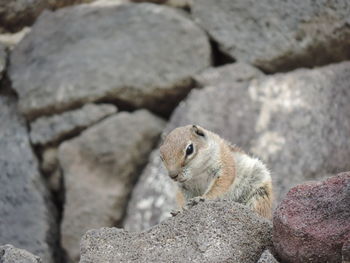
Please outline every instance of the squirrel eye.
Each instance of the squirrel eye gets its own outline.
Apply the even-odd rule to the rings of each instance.
[[[192,154],[193,152],[193,144],[190,144],[186,149],[186,154],[187,156]]]

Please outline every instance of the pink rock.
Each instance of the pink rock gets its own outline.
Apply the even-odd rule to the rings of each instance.
[[[321,182],[312,182],[299,185],[291,189],[275,211],[273,221],[273,240],[276,250],[283,262],[341,262],[342,258],[342,249],[343,245],[350,236],[350,172],[345,172]]]

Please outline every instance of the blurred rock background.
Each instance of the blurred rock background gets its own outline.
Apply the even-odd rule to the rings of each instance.
[[[332,175],[350,170],[350,3],[346,0],[332,1],[258,0],[156,0],[150,1],[130,0],[0,0],[0,263],[22,258],[30,262],[78,262],[80,257],[80,240],[88,230],[104,227],[122,227],[131,232],[145,230],[170,216],[169,211],[175,207],[174,185],[168,178],[160,161],[157,149],[163,135],[179,125],[198,124],[219,134],[265,162],[272,173],[275,192],[275,207],[279,204],[292,186],[312,180],[322,180]],[[82,241],[83,262],[97,262],[93,250],[101,251],[100,260],[119,260],[117,256],[108,253],[111,246],[126,253],[119,241],[121,235],[136,247],[140,239],[150,246],[150,237],[166,233],[176,225],[182,231],[191,227],[173,220],[142,235],[107,229],[100,232],[90,231]],[[270,236],[265,240],[257,238],[262,232],[254,232],[250,237],[242,230],[232,229],[232,235],[242,234],[244,243],[256,241],[247,251],[247,258],[234,258],[256,263],[265,248],[271,250],[271,226],[243,210],[245,218],[237,220],[242,223],[251,218],[263,226],[263,235]],[[281,253],[272,252],[293,262],[305,262],[307,258],[286,253],[282,232],[289,227],[277,220],[279,229],[274,242]],[[202,254],[193,251],[193,262],[231,259],[225,252],[217,256],[206,243],[198,246]],[[236,209],[220,205],[211,205],[179,219],[197,224],[196,218],[206,211]],[[345,187],[339,202],[342,206],[350,196],[349,179],[339,179]],[[191,237],[183,237],[180,232],[174,235],[183,243],[193,244]],[[139,254],[140,258],[170,260],[167,254],[162,257]],[[187,259],[191,257],[174,244],[169,247]],[[218,238],[238,249],[239,245],[224,235]],[[349,207],[344,207],[338,223],[350,216]],[[275,258],[266,250],[260,262]],[[341,249],[345,239],[341,234],[336,249]],[[332,260],[339,260],[340,256],[329,249]],[[349,246],[343,245],[344,255],[350,255]],[[275,220],[283,218],[283,211],[279,209]],[[196,235],[202,230],[192,229],[190,235]],[[211,227],[210,222],[198,222]],[[343,230],[350,231],[350,226],[346,225]]]

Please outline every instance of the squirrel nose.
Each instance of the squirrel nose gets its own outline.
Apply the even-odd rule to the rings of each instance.
[[[172,179],[176,179],[178,176],[178,171],[169,171],[169,175]]]

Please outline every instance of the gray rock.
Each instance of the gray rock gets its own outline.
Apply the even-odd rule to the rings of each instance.
[[[5,263],[42,263],[41,259],[25,250],[16,248],[11,245],[3,245],[5,246],[0,246],[0,262]]]
[[[271,222],[257,216],[247,208],[239,204],[231,202],[212,202],[208,202],[199,204],[191,209],[164,221],[160,224],[146,231],[135,233],[130,233],[126,231],[114,228],[105,228],[98,230],[91,230],[86,233],[81,242],[81,263],[100,262],[221,262],[256,262],[266,247],[271,246]]]
[[[349,138],[350,124],[350,91],[349,87],[350,77],[350,62],[345,62],[311,70],[304,69],[284,74],[279,74],[254,80],[250,82],[236,82],[225,79],[228,75],[222,76],[218,74],[216,86],[206,86],[199,90],[192,90],[187,98],[174,112],[166,128],[167,132],[178,126],[196,123],[219,134],[224,138],[263,160],[272,173],[276,202],[280,201],[290,187],[308,180],[323,178],[333,173],[350,170],[350,164],[347,160],[350,155],[350,142]],[[159,176],[162,172],[156,161],[151,160],[150,168],[140,177]],[[173,207],[169,206],[152,211],[150,225],[158,223],[160,218],[155,217],[162,211],[170,211]],[[145,185],[135,189],[144,193],[152,192],[155,185]],[[169,197],[168,193],[160,193],[155,190],[153,200],[157,200],[161,195]],[[136,210],[129,213],[138,214],[137,207],[130,207],[129,210]],[[165,204],[172,204],[169,199]],[[162,177],[165,183],[166,174]],[[141,226],[146,223],[137,222]],[[156,207],[152,203],[149,207]]]
[[[79,259],[79,242],[83,234],[89,229],[101,227],[118,225],[123,218],[127,200],[140,169],[147,161],[150,152],[164,126],[164,121],[143,110],[132,113],[123,112],[108,118],[84,131],[79,137],[63,143],[59,148],[59,161],[63,169],[65,188],[65,200],[63,220],[61,227],[62,239],[62,245],[66,250],[71,259],[75,260]]]
[[[350,11],[350,6],[347,0],[332,1],[324,0],[319,1],[307,0],[302,2],[293,0],[264,0],[260,1],[250,0],[220,0],[216,1],[208,0],[194,0],[192,7],[193,17],[210,35],[218,44],[220,50],[238,61],[244,61],[252,64],[269,72],[284,71],[304,66],[311,67],[349,59],[350,39],[349,15]]]
[[[28,27],[24,27],[21,31],[14,33],[8,33],[0,34],[0,43],[4,44],[5,46],[11,50],[13,49],[13,47],[17,45],[25,36],[27,34],[30,32],[30,28]]]
[[[31,131],[30,136],[32,143],[38,145],[56,144],[68,136],[70,136],[78,133],[89,126],[112,114],[116,113],[117,109],[114,105],[106,104],[87,104],[80,109],[69,111],[64,113],[60,115],[55,115],[48,117],[42,117],[37,119],[30,124]]]
[[[231,85],[229,83],[241,82],[245,82],[260,77],[264,75],[261,71],[254,67],[248,64],[240,62],[236,62],[238,63],[228,64],[220,67],[214,68],[208,68],[193,78],[200,87],[209,86],[214,86],[218,87]]]
[[[136,107],[145,107],[163,114],[169,113],[173,108],[188,92],[192,85],[192,76],[210,65],[210,47],[206,34],[190,20],[176,10],[163,6],[144,3],[104,7],[91,5],[85,5],[62,9],[54,13],[47,12],[41,15],[29,34],[14,50],[11,57],[10,75],[14,88],[18,93],[20,110],[30,119],[45,114],[63,111],[87,102],[106,100],[130,105]]]
[[[261,256],[258,262],[256,263],[278,263],[278,262],[274,257],[269,250],[265,250]]]
[[[275,188],[276,200],[280,201],[291,187],[306,181],[324,178],[334,173],[350,170],[350,164],[347,160],[350,155],[350,106],[349,102],[350,96],[349,84],[350,80],[350,62],[345,62],[311,70],[299,70],[286,74],[280,74],[258,81],[253,81],[249,87],[249,94],[255,104],[259,104],[260,108],[257,121],[254,126],[256,134],[252,139],[250,151],[264,160],[272,172]]]
[[[0,82],[3,76],[4,71],[5,71],[7,60],[7,55],[6,48],[1,42],[0,45]]]
[[[25,249],[36,255],[40,256],[44,262],[53,262],[53,253],[54,246],[57,241],[57,235],[56,214],[51,202],[46,188],[38,170],[38,163],[33,153],[30,145],[25,122],[17,113],[16,106],[14,99],[7,97],[0,96],[0,205],[0,244],[12,244],[17,247]]]

